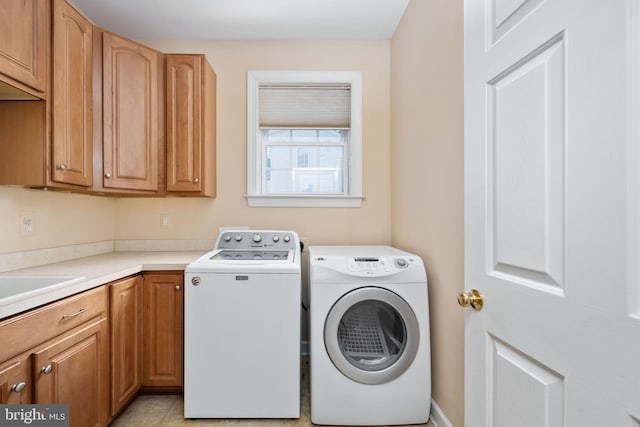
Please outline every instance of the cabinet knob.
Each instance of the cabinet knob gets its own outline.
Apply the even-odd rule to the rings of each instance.
[[[177,291],[180,291],[181,287],[180,285],[176,285],[175,288]]]
[[[52,372],[53,368],[51,364],[50,364],[46,366],[41,368],[41,372],[44,374],[50,374]]]
[[[199,183],[199,177],[198,179],[197,177],[193,179],[193,183],[195,184]]]
[[[58,170],[64,171],[68,168],[67,167],[65,164],[61,163],[62,164],[57,164],[56,167]]]
[[[13,384],[11,387],[11,391],[18,393],[22,392],[25,388],[26,387],[26,383],[25,382],[21,382],[17,384]]]
[[[106,179],[110,179],[112,176],[110,172],[105,173],[104,175]]]

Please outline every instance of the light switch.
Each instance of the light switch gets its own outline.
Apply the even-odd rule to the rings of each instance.
[[[161,226],[162,228],[166,228],[170,226],[171,218],[169,214],[161,214]]]

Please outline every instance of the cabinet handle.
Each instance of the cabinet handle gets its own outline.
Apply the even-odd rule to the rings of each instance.
[[[61,163],[62,164],[57,164],[56,167],[58,170],[64,171],[68,168],[67,167],[65,164]]]
[[[53,368],[51,364],[50,364],[46,366],[41,368],[41,372],[44,374],[50,374],[52,372]]]
[[[177,291],[180,291],[181,287],[180,285],[176,285],[175,288]]]
[[[199,177],[198,179],[197,177],[193,179],[193,183],[195,184],[199,183]]]
[[[11,391],[18,393],[22,392],[25,388],[26,387],[26,383],[25,382],[21,382],[17,384],[13,384],[11,387]]]
[[[86,312],[86,308],[81,308],[78,312],[71,314],[67,314],[62,316],[62,319],[69,319],[77,316],[85,312]]]
[[[106,172],[108,173],[104,173],[106,174],[104,175],[106,179],[110,179],[112,176],[113,175],[109,172]]]

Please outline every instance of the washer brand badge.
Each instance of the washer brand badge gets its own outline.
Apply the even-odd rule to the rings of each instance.
[[[8,404],[0,405],[0,426],[23,426],[27,425],[31,426],[52,427],[69,427],[69,404],[56,404],[46,405],[42,404],[36,405]]]
[[[235,276],[235,279],[241,281],[246,281],[248,280],[248,276],[244,275],[239,275]]]

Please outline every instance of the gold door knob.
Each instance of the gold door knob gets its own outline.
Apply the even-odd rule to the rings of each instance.
[[[457,300],[459,305],[463,307],[471,306],[474,310],[479,311],[483,308],[483,297],[478,290],[474,289],[470,289],[469,293],[462,292],[458,295]]]

